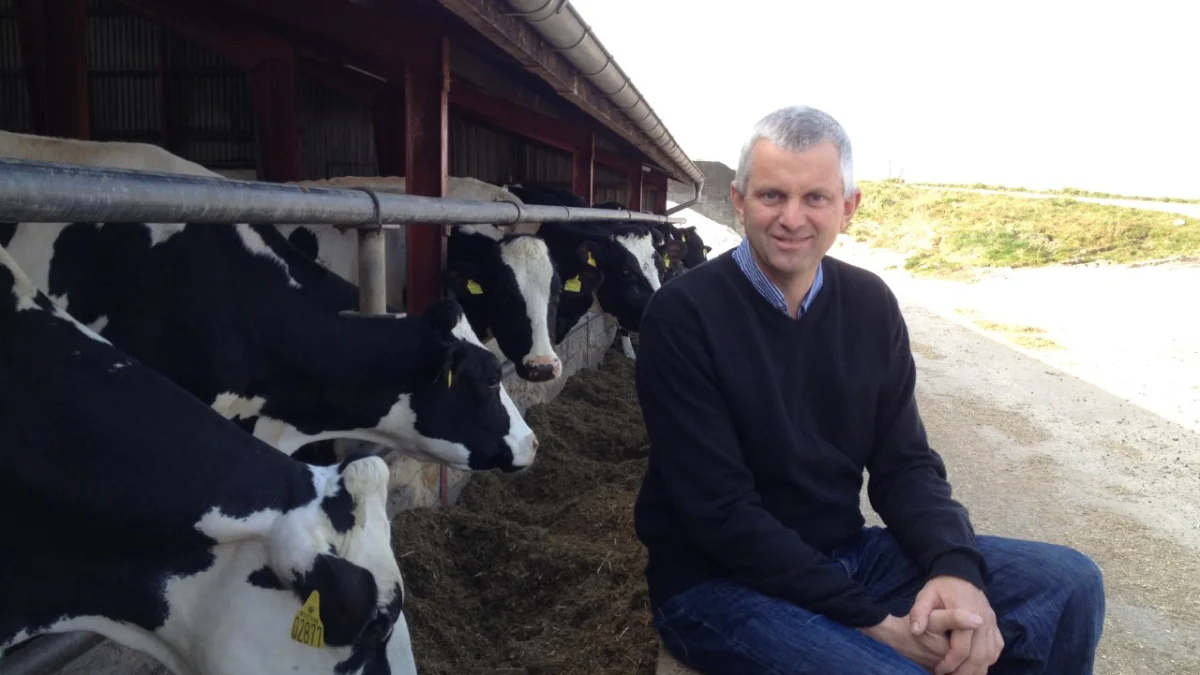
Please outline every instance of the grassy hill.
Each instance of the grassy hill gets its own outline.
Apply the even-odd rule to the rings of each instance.
[[[893,181],[862,181],[865,199],[846,233],[859,242],[907,254],[906,268],[919,274],[943,274],[984,267],[1022,267],[1102,261],[1114,264],[1200,255],[1200,221],[1179,215],[1083,202],[1071,198],[1031,199],[1015,196],[920,188]],[[1182,218],[1184,225],[1174,224]]]
[[[1170,203],[1200,204],[1200,199],[1192,199],[1172,197],[1160,197],[1136,196],[1084,190],[1070,187],[1056,189],[1034,190],[1023,187],[1013,187],[981,183],[964,184],[942,183],[910,183],[914,185],[921,185],[931,187],[948,187],[990,190],[994,191],[1023,192],[1045,194],[1057,194],[1068,196],[1088,197],[1114,199],[1163,202]]]

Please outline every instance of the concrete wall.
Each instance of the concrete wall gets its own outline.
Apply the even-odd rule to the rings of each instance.
[[[720,162],[710,161],[696,161],[695,163],[705,175],[706,179],[699,202],[689,208],[708,218],[731,228],[740,235],[744,236],[744,232],[738,220],[729,196],[729,189],[735,175],[735,170]],[[694,186],[668,180],[668,199],[677,203],[682,203],[694,197]]]
[[[522,414],[531,406],[550,402],[560,394],[568,379],[583,368],[598,366],[615,339],[617,328],[615,323],[601,315],[589,314],[564,341],[559,352],[564,367],[563,376],[549,383],[532,383],[510,376],[503,384]],[[402,510],[420,507],[434,507],[440,504],[439,466],[397,456],[393,454],[388,460],[391,470],[391,488],[388,509],[390,516]],[[106,640],[52,673],[56,675],[170,675],[169,671],[141,653]],[[468,472],[449,470],[447,495],[451,504],[456,503],[470,476]],[[51,649],[59,636],[36,639]],[[11,664],[0,661],[0,672],[8,675]],[[36,673],[24,672],[20,675],[49,675],[45,670]]]

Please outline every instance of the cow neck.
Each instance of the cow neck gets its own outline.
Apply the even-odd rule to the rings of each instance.
[[[344,316],[340,312],[355,309],[358,295],[357,287],[316,262],[304,257],[272,227],[256,227],[265,242],[286,264],[290,273],[301,285],[301,289],[286,289],[277,302],[263,301],[254,303],[258,308],[256,323],[271,336],[269,350],[288,367],[332,380],[385,381],[393,383],[418,378],[432,378],[441,365],[447,337],[439,336],[430,323],[421,317],[365,316]],[[263,312],[274,312],[272,316],[264,316]]]
[[[312,310],[309,320],[282,326],[275,339],[275,349],[289,365],[329,379],[393,382],[432,377],[440,367],[445,347],[450,338],[439,336],[431,323],[422,317],[366,316],[345,316]]]

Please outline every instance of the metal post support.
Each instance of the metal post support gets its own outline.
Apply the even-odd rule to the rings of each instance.
[[[387,307],[386,280],[386,254],[384,230],[380,228],[358,228],[358,278],[360,310],[363,314],[385,314]]]

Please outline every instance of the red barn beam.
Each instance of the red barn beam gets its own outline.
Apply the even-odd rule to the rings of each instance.
[[[23,55],[35,134],[82,139],[90,138],[86,46],[86,0],[14,0],[13,6]]]
[[[310,42],[314,37],[323,38],[347,48],[381,57],[386,64],[396,68],[393,72],[379,73],[386,77],[401,74],[399,64],[413,65],[428,70],[441,68],[437,53],[421,46],[421,42],[442,34],[435,23],[407,13],[400,17],[345,0],[230,0],[230,2],[303,33],[298,42]]]
[[[299,181],[301,177],[294,62],[280,59],[272,59],[261,62],[248,70],[252,89],[256,134],[260,158],[260,175],[263,180],[278,182]]]
[[[412,63],[406,67],[405,89],[406,145],[406,193],[414,195],[444,197],[448,170],[448,141],[449,41],[445,37],[423,36],[420,46],[428,51],[423,63],[437,62],[439,67],[434,71]],[[407,227],[407,312],[421,314],[428,304],[441,295],[442,247],[441,227],[414,224]]]
[[[408,167],[408,143],[407,134],[408,116],[405,92],[399,89],[391,89],[379,93],[372,101],[371,106],[378,173],[382,176],[407,176]]]
[[[575,194],[581,196],[590,204],[594,203],[594,164],[595,142],[594,133],[588,132],[586,144],[582,144],[573,151],[572,176],[572,189]]]
[[[266,60],[294,61],[294,51],[287,41],[263,30],[257,29],[242,16],[226,11],[221,11],[203,3],[195,3],[188,0],[119,0],[125,5],[152,21],[173,31],[192,41],[205,47],[249,70]]]
[[[586,124],[552,117],[474,89],[458,86],[451,90],[449,99],[450,105],[480,120],[549,146],[570,152],[590,144],[592,135]]]
[[[646,176],[646,183],[652,186],[656,189],[655,198],[655,203],[649,206],[652,212],[658,214],[665,214],[667,207],[668,178],[666,174],[655,171],[653,171]]]
[[[627,202],[626,206],[629,210],[638,211],[642,210],[643,183],[643,172],[640,166],[627,171]]]

